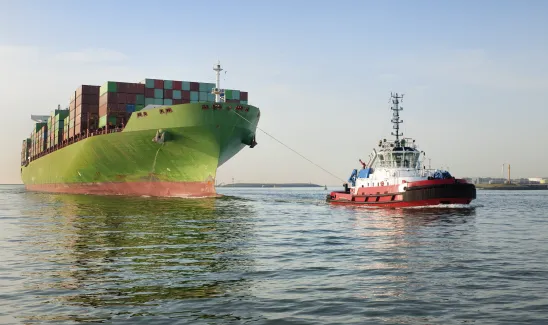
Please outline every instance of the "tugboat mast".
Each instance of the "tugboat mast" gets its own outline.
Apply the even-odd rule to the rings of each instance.
[[[399,111],[404,110],[402,109],[404,108],[399,106],[400,102],[403,102],[403,94],[401,94],[401,96],[396,93],[395,94],[391,93],[392,105],[391,109],[393,112],[393,117],[391,121],[394,125],[393,126],[396,132],[392,132],[391,134],[396,137],[396,142],[399,143],[399,137],[404,135],[403,134],[399,132],[399,124],[404,122],[403,121],[399,119]]]

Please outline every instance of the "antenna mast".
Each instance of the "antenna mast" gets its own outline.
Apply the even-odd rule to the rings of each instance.
[[[404,110],[402,109],[404,108],[399,106],[400,102],[403,102],[403,93],[400,97],[397,92],[396,94],[391,93],[392,105],[391,109],[393,112],[393,117],[391,121],[394,125],[393,126],[396,132],[392,132],[391,134],[395,136],[396,136],[396,142],[399,142],[399,137],[404,135],[403,134],[399,132],[399,124],[404,122],[403,121],[399,119],[399,111]]]
[[[213,90],[212,88],[212,94],[215,94],[215,102],[221,102],[221,93],[225,93],[220,89],[220,73],[223,69],[221,68],[220,61],[217,61],[219,62],[215,65],[214,65],[213,69],[216,73],[216,86]]]

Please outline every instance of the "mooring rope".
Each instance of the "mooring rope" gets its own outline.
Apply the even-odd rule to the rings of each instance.
[[[269,134],[269,133],[257,126],[256,128],[258,129],[279,143],[295,153],[312,164],[319,168],[328,174],[342,181],[344,184],[345,180],[332,173],[327,170],[306,157],[290,147],[273,136]],[[240,114],[235,110],[231,110],[235,113],[240,117],[251,124],[253,123]]]

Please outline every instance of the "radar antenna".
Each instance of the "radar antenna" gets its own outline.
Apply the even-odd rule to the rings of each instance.
[[[404,122],[402,121],[404,120],[400,120],[399,115],[399,111],[403,110],[403,107],[399,106],[400,102],[403,102],[403,94],[401,94],[401,96],[396,93],[395,94],[391,93],[392,106],[391,109],[393,112],[393,117],[391,121],[394,125],[393,124],[393,129],[395,129],[395,134],[393,131],[391,134],[396,137],[396,142],[399,142],[399,137],[404,135],[403,134],[399,132],[399,124]]]

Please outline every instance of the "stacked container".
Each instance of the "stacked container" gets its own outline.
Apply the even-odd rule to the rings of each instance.
[[[97,123],[99,112],[99,97],[100,87],[91,85],[82,85],[75,91],[74,98],[74,104],[71,103],[71,112],[69,116],[69,137],[85,133],[88,129],[94,131],[97,127]],[[74,107],[74,114],[72,111],[72,107]]]
[[[107,126],[117,126],[125,123],[131,113],[141,110],[144,106],[145,100],[145,85],[138,83],[126,83],[109,81],[100,87],[99,98],[99,120],[98,127],[101,128]]]
[[[25,165],[29,157],[31,148],[31,138],[26,138],[28,139],[23,140],[21,154],[21,164],[22,166]]]
[[[54,123],[52,135],[53,141],[53,145],[57,145],[67,138],[64,135],[64,124],[65,120],[69,115],[69,111],[67,110],[57,110],[56,112],[55,110]]]

